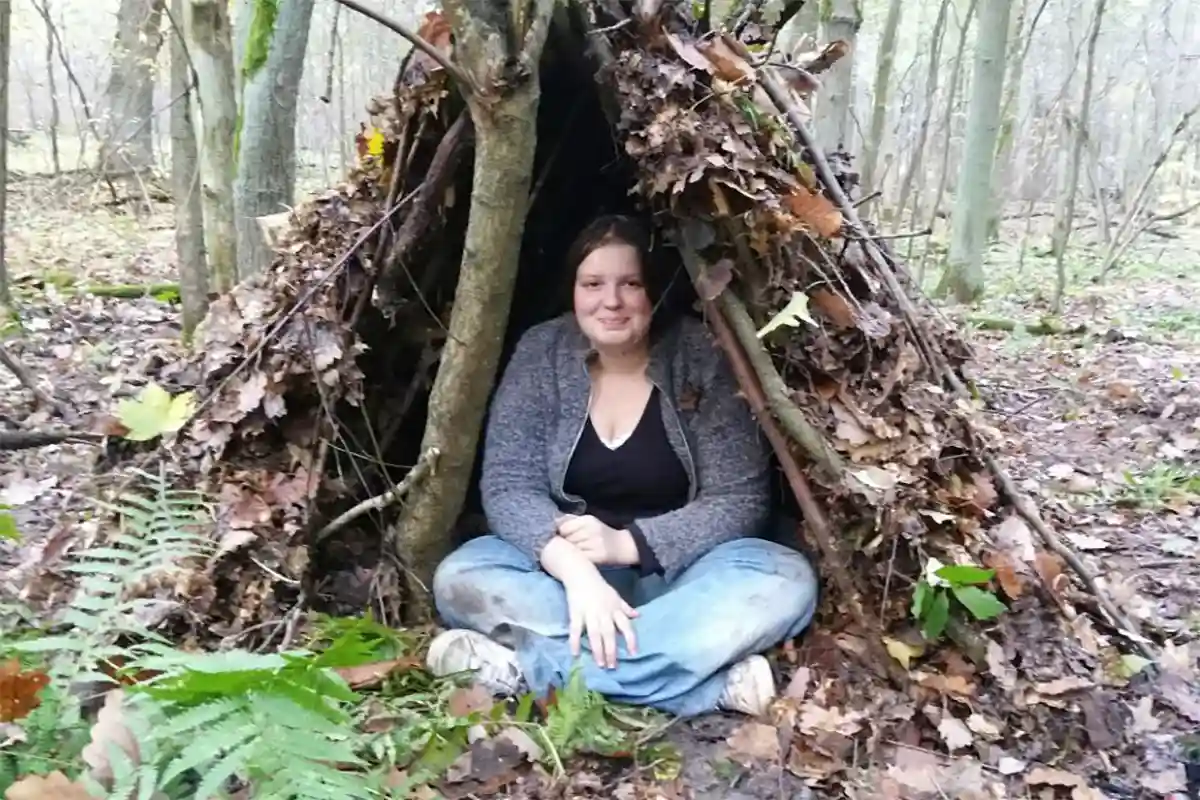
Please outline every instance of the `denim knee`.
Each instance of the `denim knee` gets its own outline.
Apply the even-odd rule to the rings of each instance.
[[[770,603],[755,611],[775,617],[789,627],[787,639],[798,635],[811,621],[816,609],[819,590],[819,580],[811,564],[803,554],[785,545],[757,538],[743,538],[724,543],[705,556],[714,562],[717,569],[741,573],[742,579],[756,585],[755,595],[770,598]]]

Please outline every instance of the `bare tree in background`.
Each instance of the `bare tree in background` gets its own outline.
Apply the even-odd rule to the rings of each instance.
[[[864,146],[862,162],[862,185],[865,191],[874,191],[880,181],[876,175],[880,154],[883,148],[884,129],[888,113],[889,92],[896,48],[896,39],[900,23],[903,0],[890,0],[877,56],[877,64],[872,93],[872,108],[869,131]]]
[[[196,76],[199,105],[197,132],[204,225],[204,242],[209,264],[209,277],[213,291],[222,293],[231,289],[237,279],[237,250],[233,183],[235,171],[234,140],[237,122],[237,110],[229,11],[225,0],[188,0],[185,9],[185,27],[187,47]]]
[[[825,42],[844,40],[850,47],[850,53],[836,62],[824,76],[824,87],[817,101],[820,110],[814,117],[815,133],[819,142],[829,151],[840,147],[851,148],[851,133],[854,73],[858,33],[862,23],[862,14],[859,0],[829,0],[820,4],[821,39]]]
[[[194,118],[195,81],[182,28],[184,17],[184,0],[171,0],[171,93],[177,99],[171,109],[171,167],[176,249],[182,310],[182,333],[184,342],[190,342],[193,332],[207,310],[208,278],[204,239],[203,211]]]
[[[960,302],[973,302],[984,293],[983,257],[987,238],[987,227],[992,201],[992,175],[1000,118],[1000,109],[1005,71],[1011,0],[981,0],[971,99],[968,114],[965,148],[956,185],[949,256],[937,293],[942,296],[952,294]]]
[[[259,229],[256,218],[281,212],[293,203],[296,166],[296,114],[300,81],[303,73],[314,0],[288,0],[276,6],[277,16],[269,15],[270,3],[256,3],[254,16],[250,22],[245,53],[242,57],[243,90],[237,168],[233,186],[236,213],[238,270],[239,277],[261,273],[271,257]]]
[[[150,171],[154,165],[154,134],[152,124],[156,58],[162,43],[161,27],[163,0],[121,0],[118,16],[118,28],[113,47],[112,64],[104,95],[104,124],[99,161],[100,170],[109,177]]]

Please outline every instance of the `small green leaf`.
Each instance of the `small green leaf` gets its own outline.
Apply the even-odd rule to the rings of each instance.
[[[793,293],[792,297],[785,307],[762,327],[757,333],[758,338],[762,338],[782,325],[786,325],[797,328],[801,319],[816,328],[818,324],[808,311],[809,298],[806,293],[798,291]]]
[[[982,584],[986,584],[994,576],[994,570],[982,568],[967,564],[949,565],[942,567],[936,571],[937,576],[942,578],[952,585],[958,586]]]
[[[147,441],[165,433],[179,431],[191,415],[195,406],[195,394],[190,391],[173,397],[157,384],[149,383],[135,399],[127,399],[118,404],[117,415],[121,423],[129,430],[125,438],[132,441]]]
[[[925,616],[922,631],[926,638],[930,640],[935,640],[939,638],[944,630],[949,618],[949,598],[945,591],[937,591]]]
[[[960,603],[978,620],[992,619],[1008,609],[994,594],[973,586],[953,586],[951,590]]]
[[[9,506],[0,504],[0,540],[6,540],[20,542],[22,537],[17,529],[15,519],[9,511]]]
[[[932,587],[922,579],[916,585],[913,595],[911,609],[911,614],[915,619],[920,620],[925,616],[928,606],[933,597]]]

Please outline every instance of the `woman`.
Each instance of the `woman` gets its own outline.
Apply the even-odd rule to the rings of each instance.
[[[572,246],[568,261],[574,273],[573,312],[538,325],[522,335],[495,395],[487,426],[481,487],[484,510],[492,534],[469,541],[440,564],[432,585],[437,609],[452,628],[431,643],[427,664],[438,675],[476,669],[476,679],[499,695],[563,685],[577,664],[588,687],[617,702],[648,705],[685,717],[720,709],[759,715],[776,695],[773,674],[761,651],[800,633],[813,618],[817,579],[801,554],[755,536],[768,519],[769,463],[760,430],[702,322],[685,318],[668,325],[655,316],[661,284],[647,256],[647,236],[634,220],[606,216],[588,225]]]

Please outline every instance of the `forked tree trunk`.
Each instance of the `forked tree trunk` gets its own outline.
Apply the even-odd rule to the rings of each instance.
[[[111,69],[104,95],[104,130],[99,159],[102,173],[114,176],[146,171],[153,168],[153,128],[152,123],[155,61],[162,42],[161,27],[163,0],[121,0],[118,16],[118,29],[113,46]]]
[[[448,335],[430,397],[421,451],[438,450],[437,464],[406,508],[398,524],[397,551],[408,567],[411,608],[415,617],[427,617],[431,610],[429,593],[433,571],[448,549],[451,531],[463,504],[474,463],[488,399],[495,378],[513,294],[536,148],[536,123],[540,93],[538,67],[554,0],[539,0],[535,3],[488,7],[488,0],[446,0],[444,7],[455,36],[457,61],[479,89],[467,95],[476,141],[470,211]],[[509,42],[521,42],[517,53]]]
[[[192,334],[207,310],[208,276],[204,245],[203,213],[193,112],[195,104],[195,89],[181,30],[171,30],[171,95],[177,99],[171,110],[171,170],[174,207],[175,237],[182,310],[182,339],[189,344]],[[171,17],[181,24],[184,17],[184,0],[171,0]]]
[[[191,58],[197,74],[199,105],[197,132],[205,236],[204,240],[209,262],[209,278],[214,291],[227,292],[237,280],[236,234],[233,189],[235,165],[234,141],[237,118],[236,95],[233,67],[230,24],[226,0],[188,0],[185,25]]]
[[[237,231],[238,275],[242,278],[263,272],[271,257],[258,228],[257,218],[276,214],[292,204],[295,179],[296,109],[315,0],[289,0],[280,4],[272,25],[263,15],[251,20],[247,43],[255,51],[242,54],[243,87],[237,169],[234,186]]]

